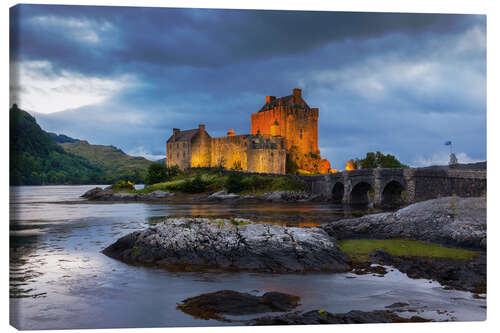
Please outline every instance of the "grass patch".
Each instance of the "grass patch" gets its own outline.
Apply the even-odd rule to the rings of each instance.
[[[230,222],[233,226],[239,226],[248,225],[252,223],[248,221],[238,221],[232,218],[231,217]]]
[[[215,224],[221,226],[225,226],[225,221],[223,220],[219,220],[215,219],[217,220],[209,220],[209,223]]]
[[[276,177],[264,175],[250,175],[243,172],[230,174],[225,174],[217,169],[212,170],[191,170],[181,172],[170,180],[165,182],[149,185],[143,189],[134,191],[137,193],[149,193],[158,190],[177,193],[200,193],[209,192],[211,193],[225,189],[232,193],[245,194],[261,194],[266,192],[281,191],[300,191],[304,190],[304,186],[303,182],[292,177]]]
[[[379,240],[373,239],[356,239],[354,240],[342,240],[338,242],[340,249],[345,253],[350,256],[353,261],[363,262],[368,260],[368,255],[377,249],[381,249],[386,252],[392,255],[399,256],[430,257],[435,258],[446,258],[462,260],[466,260],[471,259],[478,254],[474,251],[445,247],[434,243],[419,241],[400,239]]]

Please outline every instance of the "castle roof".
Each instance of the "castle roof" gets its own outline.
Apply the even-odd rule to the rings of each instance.
[[[199,131],[199,129],[192,129],[188,130],[179,131],[174,135],[173,135],[169,138],[167,142],[184,141],[191,141]]]
[[[287,107],[308,110],[311,108],[308,105],[300,96],[289,95],[283,97],[271,99],[270,101],[263,105],[259,111],[260,112],[271,110],[280,105],[280,104]]]

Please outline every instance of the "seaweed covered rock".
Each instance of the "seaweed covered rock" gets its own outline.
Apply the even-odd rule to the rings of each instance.
[[[348,256],[341,252],[335,241],[320,228],[292,228],[254,223],[243,219],[233,219],[181,218],[172,218],[141,231],[134,232],[123,237],[105,249],[103,253],[113,258],[132,263],[155,265],[174,270],[184,270],[215,269],[269,272],[296,272],[319,271],[344,272],[350,269]]]

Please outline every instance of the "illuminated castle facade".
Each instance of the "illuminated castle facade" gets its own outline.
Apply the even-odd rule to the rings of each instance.
[[[197,129],[186,130],[182,131],[174,127],[172,135],[166,143],[166,158],[167,168],[176,165],[183,169],[194,167],[212,167],[221,166],[225,168],[252,172],[284,174],[286,170],[287,160],[298,167],[299,171],[307,173],[328,173],[330,169],[330,163],[325,159],[321,159],[318,147],[318,108],[310,108],[302,98],[301,89],[293,89],[293,95],[278,98],[271,96],[266,96],[266,102],[257,113],[251,115],[251,134],[236,135],[231,128],[225,137],[213,138],[208,134],[204,125],[199,125]]]

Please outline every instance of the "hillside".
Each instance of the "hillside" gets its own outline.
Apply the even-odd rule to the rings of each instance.
[[[121,150],[113,146],[95,145],[90,145],[87,141],[75,140],[77,141],[60,143],[65,151],[85,158],[102,169],[104,178],[110,179],[114,182],[125,179],[138,183],[144,182],[145,171],[152,162],[142,157],[136,157],[127,155]]]
[[[86,159],[67,152],[55,142],[52,139],[48,133],[42,130],[33,117],[25,111],[21,110],[15,104],[10,110],[10,185],[17,185],[63,184],[79,184],[100,183],[102,171],[98,166],[92,164]]]
[[[126,154],[121,150],[112,146],[91,145],[86,141],[75,139],[65,135],[46,132],[39,126],[33,116],[14,105],[10,110],[10,185],[17,185],[80,184],[110,184],[122,180],[129,180],[135,183],[143,183],[147,168],[152,162],[142,157],[133,157]]]

